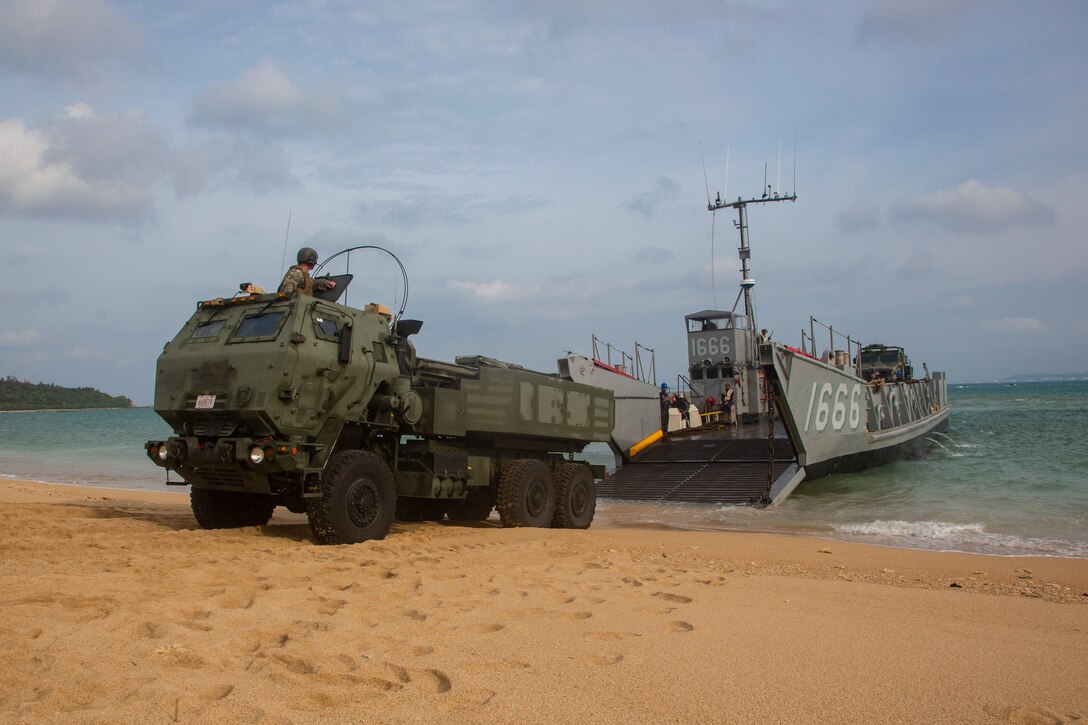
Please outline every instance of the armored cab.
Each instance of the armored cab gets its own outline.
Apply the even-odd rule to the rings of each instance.
[[[322,543],[350,543],[385,537],[395,517],[406,520],[483,520],[497,507],[503,525],[588,527],[595,511],[595,476],[604,474],[573,458],[591,441],[607,441],[614,425],[613,393],[483,357],[459,358],[454,364],[418,358],[410,337],[421,330],[421,321],[396,319],[380,304],[357,309],[336,303],[334,296],[250,294],[201,302],[177,335],[165,347],[157,362],[155,410],[175,431],[168,440],[148,442],[145,447],[152,461],[183,479],[166,482],[190,486],[193,514],[204,529],[265,524],[277,505],[308,516],[315,538]],[[351,280],[339,278],[338,295]]]

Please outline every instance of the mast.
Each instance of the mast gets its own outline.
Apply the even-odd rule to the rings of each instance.
[[[756,281],[750,276],[749,262],[751,257],[749,242],[747,208],[748,204],[762,204],[779,201],[796,201],[796,191],[784,196],[777,191],[772,192],[770,186],[765,186],[766,190],[761,197],[746,199],[739,197],[733,202],[723,201],[719,194],[713,203],[708,204],[708,211],[713,213],[725,209],[736,208],[739,218],[734,222],[740,234],[740,244],[738,252],[741,263],[741,293],[744,299],[744,310],[749,322],[745,337],[747,341],[747,359],[742,362],[738,359],[741,369],[738,376],[738,382],[743,393],[742,399],[738,404],[739,411],[742,402],[749,413],[758,415],[764,412],[764,392],[761,387],[759,370],[761,362],[758,327],[752,291]]]
[[[769,185],[766,192],[759,198],[744,199],[740,197],[734,202],[723,201],[719,194],[714,202],[708,204],[708,211],[713,212],[729,208],[737,208],[738,220],[734,223],[740,233],[740,244],[738,252],[741,263],[741,285],[745,308],[745,313],[750,322],[750,328],[753,336],[758,328],[756,323],[754,303],[751,290],[756,281],[750,277],[749,262],[751,255],[748,238],[747,204],[762,204],[779,201],[794,201],[798,198],[795,192],[784,196],[778,192],[771,192]],[[757,362],[758,351],[756,346],[752,344],[753,362]]]

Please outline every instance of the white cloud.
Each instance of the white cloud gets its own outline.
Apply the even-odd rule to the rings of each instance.
[[[1001,332],[1007,332],[1015,334],[1027,334],[1041,332],[1045,326],[1040,320],[1028,317],[1011,317],[992,320],[983,320],[982,327],[987,330]]]
[[[942,190],[923,195],[911,201],[896,205],[891,212],[893,220],[906,223],[930,223],[955,233],[966,232],[980,234],[999,231],[1007,227],[1032,225],[1053,222],[1055,215],[1051,208],[1007,186],[989,186],[977,180],[969,180],[952,190]]]
[[[448,286],[453,291],[463,293],[486,301],[495,301],[514,298],[519,292],[519,288],[501,281],[479,282],[473,282],[456,280],[450,282]]]
[[[76,104],[66,109],[59,117],[37,128],[27,126],[22,119],[14,118],[0,121],[0,210],[31,217],[56,217],[72,219],[133,219],[145,216],[152,211],[151,186],[156,175],[156,158],[162,149],[157,134],[148,128],[141,114],[97,116],[87,104]]]
[[[96,77],[107,65],[118,62],[129,63],[140,62],[146,53],[143,37],[139,28],[124,12],[106,0],[4,0],[0,5],[0,66],[29,75],[76,80]]]
[[[19,332],[12,332],[0,333],[0,347],[25,347],[37,343],[41,337],[39,332],[34,329],[27,329]]]
[[[291,79],[271,59],[264,59],[255,66],[244,71],[233,81],[210,86],[198,95],[191,120],[198,125],[246,130],[258,133],[278,133],[301,134],[326,131],[342,125],[345,119],[341,106],[343,95],[339,90],[331,87],[303,85]]]

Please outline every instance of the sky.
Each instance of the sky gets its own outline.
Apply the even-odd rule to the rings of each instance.
[[[415,342],[420,355],[438,359],[480,353],[551,373],[566,351],[590,354],[593,334],[625,351],[653,348],[657,381],[674,381],[686,365],[683,315],[709,308],[732,309],[740,278],[734,213],[707,211],[707,198],[797,193],[797,200],[748,207],[757,325],[796,346],[811,316],[858,341],[903,345],[917,366],[946,371],[953,382],[1088,370],[1088,203],[1088,42],[1088,3],[1076,0],[1029,3],[994,0],[863,0],[834,2],[588,1],[463,2],[4,0],[0,13],[0,376],[100,389],[151,404],[156,357],[203,299],[232,295],[244,281],[273,290],[300,246],[314,246],[324,258],[355,244],[380,245],[401,259],[409,278],[405,316],[425,322]],[[373,251],[353,253],[347,303],[401,306],[406,293],[392,256]]]

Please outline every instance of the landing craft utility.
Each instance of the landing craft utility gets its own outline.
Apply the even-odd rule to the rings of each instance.
[[[315,538],[326,545],[384,538],[395,519],[481,521],[496,507],[503,526],[588,528],[595,514],[595,476],[604,472],[574,458],[590,442],[608,440],[614,425],[613,393],[481,356],[464,357],[451,364],[418,357],[410,337],[420,332],[423,322],[403,318],[377,303],[358,309],[337,303],[353,276],[332,276],[335,286],[316,284],[314,294],[263,294],[247,289],[232,298],[204,300],[158,358],[154,409],[175,431],[170,439],[149,441],[144,446],[151,461],[184,479],[167,483],[191,486],[191,506],[198,523],[205,529],[265,525],[278,505],[307,515]]]
[[[737,209],[741,287],[732,311],[707,309],[685,316],[688,367],[675,386],[691,403],[682,410],[667,403],[667,421],[659,423],[656,386],[596,360],[569,366],[572,379],[615,390],[618,424],[611,444],[621,465],[616,475],[600,483],[598,491],[602,498],[773,506],[786,499],[802,482],[832,473],[858,470],[907,456],[930,445],[929,436],[947,427],[950,414],[945,373],[937,371],[918,380],[902,348],[878,344],[865,346],[825,325],[827,350],[817,354],[817,321],[812,318],[799,348],[772,341],[772,334],[757,328],[749,264],[747,206],[796,199],[796,194],[782,195],[768,191],[759,198],[708,201],[708,210]]]

